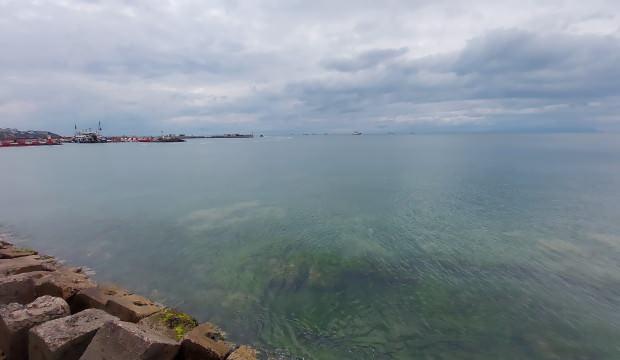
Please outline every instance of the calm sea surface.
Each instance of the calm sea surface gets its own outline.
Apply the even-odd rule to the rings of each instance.
[[[273,137],[245,140],[195,140],[178,144],[70,144],[54,147],[0,149],[0,231],[14,232],[22,244],[95,269],[99,281],[112,281],[222,326],[234,341],[250,343],[281,359],[620,359],[620,135],[451,135],[447,136],[337,136]]]

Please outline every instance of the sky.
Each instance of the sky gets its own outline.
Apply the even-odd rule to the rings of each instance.
[[[328,0],[169,1],[146,0],[0,0],[0,127],[35,129],[71,134],[76,123],[80,128],[95,127],[100,120],[106,134],[129,134],[250,132],[272,134],[315,132],[343,133],[432,132],[527,132],[620,131],[620,1],[616,0],[388,0],[378,1]]]

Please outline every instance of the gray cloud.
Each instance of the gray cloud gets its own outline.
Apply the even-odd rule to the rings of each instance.
[[[460,76],[472,75],[477,82],[485,81],[484,88],[478,87],[479,96],[532,97],[575,97],[585,99],[602,96],[617,95],[620,90],[618,83],[620,79],[620,68],[616,65],[620,59],[620,41],[617,37],[607,36],[547,34],[536,34],[520,31],[500,31],[472,40],[459,55],[453,70]],[[494,91],[492,95],[488,90]]]
[[[429,130],[479,129],[494,130],[586,130],[609,127],[609,118],[617,108],[616,101],[620,94],[620,70],[617,65],[620,55],[620,39],[609,36],[548,34],[542,35],[516,30],[500,30],[469,41],[463,51],[391,63],[369,73],[353,75],[336,79],[330,78],[289,84],[279,95],[282,101],[297,104],[286,116],[296,118],[295,114],[302,114],[308,118],[345,127],[347,122],[359,127],[411,126]],[[271,119],[283,114],[272,111],[264,116]]]
[[[585,4],[576,0],[520,1],[412,1],[394,0],[380,3],[367,1],[316,2],[267,0],[254,2],[219,1],[129,2],[112,0],[104,2],[68,0],[47,2],[7,0],[0,2],[0,127],[39,128],[67,133],[76,121],[87,126],[101,120],[110,132],[137,133],[167,131],[200,132],[239,131],[289,132],[294,131],[511,131],[620,130],[618,111],[620,85],[620,2],[593,0]]]
[[[329,70],[333,70],[345,72],[353,72],[371,68],[385,62],[399,57],[407,53],[408,49],[405,47],[395,49],[378,49],[367,51],[354,57],[350,58],[333,59],[324,61],[323,63],[325,68]]]

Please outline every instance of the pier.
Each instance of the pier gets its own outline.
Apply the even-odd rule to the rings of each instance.
[[[34,250],[16,247],[4,235],[0,234],[0,359],[13,360],[98,360],[111,359],[196,360],[200,359],[225,360],[255,360],[258,352],[249,346],[235,344],[227,340],[224,333],[215,325],[208,322],[200,324],[190,315],[151,300],[114,284],[98,284],[90,278],[86,268],[67,266],[51,256],[40,254]]]

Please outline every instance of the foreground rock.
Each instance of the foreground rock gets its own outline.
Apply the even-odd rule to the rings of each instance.
[[[182,352],[185,360],[221,360],[226,359],[229,354],[235,349],[235,344],[225,341],[223,332],[213,324],[209,323],[204,323],[195,328],[186,335],[182,343]]]
[[[76,269],[65,267],[59,267],[56,271],[45,273],[36,279],[35,284],[36,291],[38,296],[47,295],[61,297],[66,300],[69,300],[80,291],[83,290],[96,287],[97,284],[86,275],[80,272],[76,272]]]
[[[27,358],[28,348],[28,330],[33,327],[48,321],[68,316],[70,313],[68,304],[61,298],[56,298],[49,296],[44,296],[37,299],[28,305],[23,305],[14,303],[0,307],[0,348],[4,353],[7,360],[21,360]]]
[[[198,322],[192,317],[187,314],[167,308],[150,316],[149,316],[139,321],[139,325],[150,330],[155,333],[162,335],[175,340],[182,340],[185,335],[198,326]]]
[[[72,309],[74,312],[89,308],[95,308],[104,310],[113,315],[118,317],[121,321],[136,322],[157,312],[161,311],[163,307],[141,296],[129,293],[128,291],[111,285],[101,285],[97,287],[85,289],[78,292],[72,302]]]
[[[179,343],[166,337],[148,331],[135,324],[121,321],[112,321],[106,323],[96,334],[80,360],[173,360],[177,354],[179,349]]]
[[[21,273],[4,277],[0,275],[0,304],[7,304],[13,302],[24,304],[31,302],[38,297],[46,295],[56,297],[60,297],[68,301],[77,293],[82,290],[95,287],[96,283],[90,279],[84,274],[75,272],[72,268],[58,267],[57,271],[34,271]]]
[[[118,320],[119,319],[99,309],[88,309],[74,315],[50,321],[32,328],[29,334],[29,360],[77,360],[84,352],[99,328],[100,328],[108,321]]]
[[[52,271],[56,269],[57,265],[54,259],[37,255],[31,255],[9,259],[0,259],[0,275],[10,275],[38,271]]]
[[[256,350],[248,346],[244,345],[242,345],[228,356],[226,360],[256,360],[257,356],[257,354]]]
[[[13,303],[26,304],[36,300],[35,282],[32,276],[25,274],[18,274],[5,277],[0,277],[0,304],[6,304]]]
[[[224,339],[224,334],[215,326],[209,323],[198,326],[197,321],[187,314],[169,309],[148,299],[113,285],[99,285],[90,279],[82,268],[74,268],[61,265],[52,257],[39,255],[33,250],[17,248],[6,241],[0,232],[0,360],[20,360],[24,359],[45,360],[64,359],[68,360],[83,359],[119,360],[130,359],[176,360],[189,359],[256,360],[256,350],[246,346],[237,347]]]
[[[9,259],[37,254],[37,252],[29,249],[25,249],[17,248],[11,245],[3,244],[0,248],[0,259]]]
[[[120,297],[128,295],[128,291],[113,285],[107,284],[100,284],[99,286],[82,290],[77,293],[71,302],[71,308],[73,312],[78,312],[85,309],[94,308],[104,310],[108,301],[116,297]]]
[[[135,323],[157,312],[161,311],[163,307],[142,296],[133,294],[120,297],[115,297],[109,300],[106,305],[106,309],[109,313],[119,317],[121,320]]]

